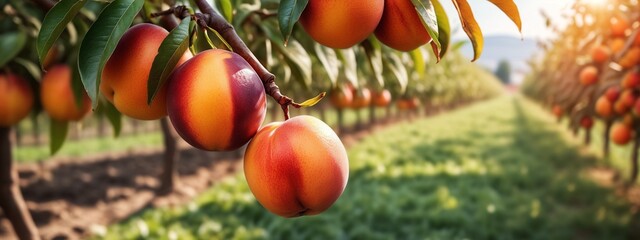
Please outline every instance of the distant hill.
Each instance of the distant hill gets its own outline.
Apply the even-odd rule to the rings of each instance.
[[[522,39],[515,37],[494,35],[496,36],[485,36],[484,49],[480,58],[477,63],[492,71],[494,71],[500,60],[504,59],[510,62],[513,72],[512,81],[516,83],[520,83],[523,77],[529,70],[526,61],[530,59],[535,53],[539,51],[535,39],[528,38]],[[457,39],[453,41],[458,41],[462,40],[468,42],[462,47],[461,51],[463,55],[471,59],[473,55],[472,46],[468,39]]]

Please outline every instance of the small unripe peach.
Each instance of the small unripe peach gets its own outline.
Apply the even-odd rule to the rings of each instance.
[[[385,107],[389,105],[392,97],[390,92],[387,90],[385,89],[379,92],[374,92],[372,100],[373,104],[378,107]]]
[[[263,127],[256,135],[247,147],[244,159],[244,172],[249,186],[258,201],[267,209],[273,213],[285,217],[295,217],[305,215],[314,215],[325,211],[337,200],[344,190],[348,181],[349,165],[347,153],[341,141],[329,126],[316,118],[309,116],[297,116],[283,122],[274,122]]]
[[[370,90],[366,88],[363,88],[359,90],[354,90],[354,94],[353,92],[354,97],[352,105],[352,108],[357,109],[366,107],[370,105],[371,101],[371,94]]]
[[[343,87],[339,87],[330,92],[330,100],[332,104],[335,108],[341,109],[348,108],[352,105],[353,101],[353,94],[351,89],[345,86]]]
[[[581,84],[586,86],[591,85],[597,82],[598,78],[598,70],[596,67],[592,66],[588,66],[584,68],[583,68],[580,73],[580,80]]]
[[[68,65],[53,65],[44,76],[41,83],[40,96],[43,108],[51,118],[61,121],[78,121],[85,117],[91,110],[91,102],[85,91],[82,91],[82,102],[80,107],[76,102],[72,87],[72,71]]]
[[[32,109],[34,104],[34,96],[33,91],[28,82],[20,76],[11,73],[1,74],[0,72],[0,126],[5,127],[9,127],[16,124],[28,115]]]
[[[410,51],[419,47],[431,41],[431,37],[426,30],[421,18],[411,0],[385,0],[384,12],[381,20],[375,31],[376,37],[384,44],[394,49],[402,51]]]
[[[619,145],[625,145],[630,142],[630,141],[632,137],[632,129],[627,125],[623,123],[619,122],[613,125],[611,129],[611,135],[610,133],[611,140],[615,143]]]
[[[595,110],[598,115],[605,118],[608,118],[613,116],[613,106],[612,102],[608,100],[605,96],[601,96],[601,98],[600,96],[596,102],[595,109]]]
[[[158,53],[158,48],[169,33],[163,28],[152,24],[143,23],[134,26],[126,31],[110,58],[107,62],[103,71],[100,89],[103,95],[123,114],[132,118],[142,120],[154,120],[159,119],[167,115],[166,99],[167,85],[169,84],[164,84],[157,93],[150,105],[148,103],[148,92],[147,83],[154,59]],[[193,56],[190,51],[186,51],[178,63],[178,66]]]
[[[300,17],[300,22],[304,29],[314,40],[323,45],[333,48],[349,48],[361,42],[371,35],[380,21],[383,13],[384,5],[384,0],[352,0],[348,1],[340,0],[309,0],[308,4]]]
[[[181,137],[191,145],[201,149],[213,151],[228,150],[234,150],[244,145],[253,137],[264,120],[266,112],[266,94],[260,78],[250,65],[238,54],[224,50],[216,49],[201,52],[183,64],[175,70],[169,80],[167,95],[167,111],[173,125]]]

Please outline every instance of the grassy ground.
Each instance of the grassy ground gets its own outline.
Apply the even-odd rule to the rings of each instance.
[[[629,238],[630,222],[639,220],[630,214],[630,207],[610,190],[598,186],[586,176],[585,170],[600,160],[593,156],[580,155],[576,141],[569,140],[561,127],[553,123],[553,119],[536,106],[518,98],[505,97],[432,118],[388,128],[374,134],[349,150],[351,169],[349,184],[344,194],[332,208],[319,216],[285,219],[270,214],[255,201],[246,184],[242,174],[224,181],[203,194],[194,202],[183,207],[147,210],[118,225],[111,226],[106,234],[96,238],[113,239],[133,239],[140,238],[163,239],[438,239],[621,239]]]

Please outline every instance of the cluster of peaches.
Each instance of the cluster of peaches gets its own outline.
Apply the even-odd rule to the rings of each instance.
[[[153,61],[163,40],[169,33],[157,25],[143,23],[134,26],[126,31],[104,68],[100,89],[101,93],[124,115],[138,120],[155,120],[168,116],[177,132],[186,142],[200,149],[212,151],[227,151],[237,149],[251,141],[246,149],[244,165],[246,178],[252,191],[260,203],[275,214],[287,217],[316,214],[329,208],[343,192],[347,182],[349,165],[346,150],[338,137],[328,125],[312,116],[298,116],[283,122],[275,122],[262,127],[266,112],[266,95],[262,81],[248,63],[238,54],[218,49],[203,51],[194,56],[189,51],[185,52],[167,83],[163,85],[151,103],[147,104],[147,82]],[[78,121],[90,111],[90,100],[85,94],[83,103],[76,105],[71,88],[72,72],[70,66],[57,65],[47,69],[40,87],[43,106],[51,118],[67,121]],[[32,88],[27,81],[14,74],[5,74],[0,76],[0,126],[12,126],[29,114],[34,103]]]
[[[310,0],[300,18],[300,23],[308,34],[317,42],[332,48],[350,48],[374,34],[379,41],[392,48],[401,51],[411,51],[431,41],[431,37],[426,30],[418,13],[411,0],[362,0],[340,1]]]
[[[330,94],[330,100],[333,106],[338,109],[359,109],[371,106],[378,107],[385,107],[389,106],[392,100],[392,96],[390,92],[385,89],[371,93],[369,89],[365,87],[357,89],[348,83],[333,90]],[[396,101],[398,109],[405,110],[414,110],[421,105],[418,97],[412,97],[410,98],[403,98]]]
[[[616,119],[622,119],[615,122],[611,129],[610,137],[613,142],[620,145],[624,145],[630,142],[633,136],[634,120],[640,113],[640,73],[634,68],[640,64],[640,34],[636,35],[632,41],[631,38],[630,24],[623,18],[611,18],[610,34],[606,41],[593,47],[590,53],[592,64],[585,67],[580,72],[579,79],[581,84],[587,86],[596,84],[601,76],[601,70],[609,64],[617,64],[620,69],[627,72],[619,83],[608,87],[597,99],[595,103],[595,113],[604,119],[611,120]],[[590,128],[593,124],[593,120],[589,117],[584,117],[581,121],[581,125],[586,128]],[[625,46],[630,41],[631,46]],[[614,62],[609,62],[613,59],[617,60]]]

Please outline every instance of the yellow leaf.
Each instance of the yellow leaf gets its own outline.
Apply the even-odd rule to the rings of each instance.
[[[514,2],[513,0],[488,0],[502,10],[515,24],[518,28],[518,29],[521,33],[521,20],[518,8]]]
[[[484,39],[480,27],[476,21],[471,8],[467,1],[468,0],[452,0],[453,3],[458,12],[463,30],[464,30],[469,37],[472,43],[474,51],[474,58],[471,60],[473,61],[477,60],[480,56],[482,52]]]
[[[322,100],[326,94],[326,92],[323,92],[321,93],[315,97],[307,100],[299,104],[302,107],[309,107],[313,106]]]

